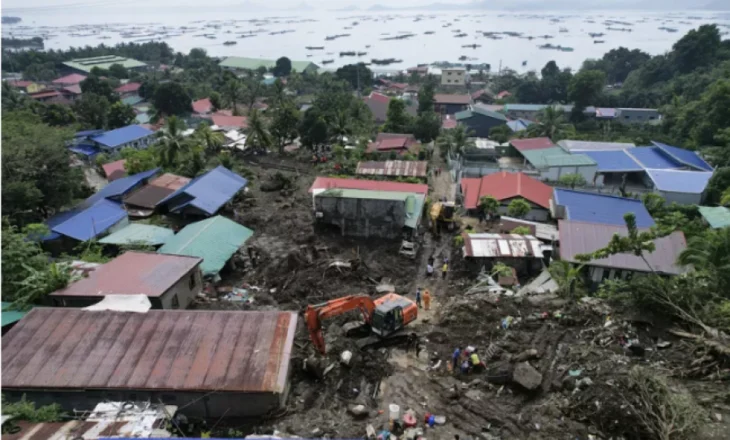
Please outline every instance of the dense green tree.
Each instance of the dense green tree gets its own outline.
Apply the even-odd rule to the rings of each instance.
[[[713,24],[702,25],[696,30],[691,30],[673,45],[672,61],[677,70],[682,73],[686,73],[699,68],[710,65],[716,62],[716,57],[721,45],[721,36],[717,25]]]
[[[569,68],[561,71],[554,61],[549,61],[541,71],[541,78],[540,83],[542,102],[551,103],[562,103],[567,102],[568,87],[573,76]]]
[[[76,198],[83,195],[83,173],[79,167],[71,167],[66,144],[72,137],[71,130],[50,127],[42,123],[37,116],[24,112],[2,112],[2,214],[9,217],[13,223],[23,223],[26,218],[40,220],[68,205]]]
[[[462,154],[467,149],[476,147],[471,137],[472,133],[467,130],[463,125],[458,125],[456,128],[444,131],[441,134],[437,140],[437,144],[444,155],[447,151],[453,154]]]
[[[508,215],[512,217],[521,218],[525,216],[530,212],[531,208],[530,204],[524,199],[520,198],[516,198],[510,202],[507,208]]]
[[[479,208],[486,217],[491,218],[498,214],[500,205],[500,203],[495,197],[487,195],[489,196],[482,196],[479,201]]]
[[[109,109],[107,121],[107,129],[113,129],[123,127],[133,124],[136,119],[136,114],[132,106],[123,103],[120,101],[113,104]]]
[[[388,106],[386,122],[383,127],[383,132],[394,133],[405,133],[409,132],[412,125],[411,118],[406,111],[406,105],[404,101],[400,99],[391,99]]]
[[[92,93],[84,93],[81,98],[75,101],[73,105],[73,109],[77,116],[79,121],[84,128],[91,129],[101,129],[107,126],[109,111],[111,106],[109,101],[105,97]]]
[[[544,102],[544,96],[540,81],[537,77],[534,72],[529,72],[527,74],[516,88],[515,93],[518,102],[531,103],[540,103]]]
[[[415,137],[422,143],[429,143],[436,139],[439,135],[442,123],[441,117],[433,111],[429,111],[420,114],[419,116],[414,119],[412,131]]]
[[[222,94],[223,102],[233,110],[234,115],[238,115],[238,104],[243,101],[244,89],[242,82],[236,78],[232,78],[227,81],[223,87]]]
[[[172,167],[176,165],[179,158],[186,153],[189,148],[187,140],[182,134],[187,128],[183,120],[175,116],[172,116],[167,119],[165,126],[157,132],[160,139],[161,157],[163,163],[168,167]]]
[[[114,90],[113,86],[108,80],[99,78],[98,76],[90,75],[80,83],[80,87],[83,93],[82,97],[88,94],[94,94],[98,96],[103,97],[110,103],[113,103],[119,100],[119,96]]]
[[[217,111],[222,108],[222,98],[220,93],[216,92],[212,92],[209,97],[213,110],[213,111]]]
[[[52,103],[44,106],[41,115],[43,122],[51,126],[67,126],[76,122],[76,116],[70,107],[66,105]]]
[[[586,185],[586,180],[584,176],[578,173],[571,173],[560,176],[559,181],[562,184],[568,186],[573,190],[576,186],[580,187]]]
[[[272,145],[272,139],[265,122],[261,116],[259,111],[254,109],[251,112],[249,116],[247,134],[247,148],[251,148],[255,150],[265,150]]]
[[[177,82],[168,82],[160,84],[156,91],[153,100],[153,104],[158,111],[166,115],[183,115],[191,111],[191,98],[183,86]]]
[[[348,64],[336,70],[335,76],[339,79],[348,83],[354,90],[361,90],[372,87],[373,81],[373,73],[363,62],[355,64]]]
[[[286,57],[281,57],[276,60],[275,67],[273,68],[273,72],[274,76],[279,77],[286,77],[291,73],[292,69],[292,64],[290,59]]]
[[[434,97],[435,91],[435,82],[431,80],[426,81],[419,91],[418,96],[418,115],[422,115],[423,113],[432,112],[434,111],[434,107],[435,101]]]
[[[310,109],[305,112],[301,122],[298,128],[302,144],[311,149],[315,149],[326,143],[328,139],[328,131],[327,124],[323,115],[317,109]]]
[[[643,66],[651,57],[650,55],[637,49],[631,50],[624,47],[620,47],[611,50],[605,54],[602,59],[604,65],[602,70],[606,73],[607,81],[612,84],[624,82],[631,71],[635,70]]]
[[[503,144],[509,140],[512,134],[512,130],[505,124],[503,124],[491,128],[489,132],[489,139],[499,143],[499,144]]]
[[[679,255],[678,262],[683,265],[691,265],[697,270],[705,270],[713,273],[722,278],[723,284],[727,286],[730,281],[730,228],[723,228],[719,229],[710,229],[700,236],[694,237],[688,241],[686,249]]]
[[[292,103],[287,103],[275,110],[271,124],[271,133],[279,149],[279,152],[282,153],[285,146],[293,141],[298,135],[297,129],[301,121],[301,116],[299,111]]]
[[[160,154],[160,150],[158,146],[151,146],[145,149],[125,148],[120,153],[122,158],[125,159],[125,169],[127,174],[131,175],[150,170],[162,165]]]
[[[129,71],[123,65],[115,63],[110,66],[108,70],[109,75],[115,78],[120,79],[127,79],[129,76]]]
[[[604,72],[597,70],[585,70],[579,72],[573,76],[568,88],[568,97],[570,101],[574,103],[574,110],[582,111],[587,107],[596,103],[601,95],[606,82],[606,76]]]
[[[147,78],[141,82],[140,87],[138,91],[139,96],[146,99],[151,99],[153,98],[158,87],[159,83],[156,78]]]
[[[541,111],[538,117],[538,122],[530,125],[527,130],[528,135],[534,137],[539,137],[543,136],[551,138],[555,142],[567,135],[574,133],[574,127],[567,123],[565,119],[563,110],[555,106],[550,106]]]
[[[201,123],[196,129],[194,135],[196,141],[202,145],[204,152],[210,156],[213,156],[219,153],[225,142],[225,137],[221,132],[213,131],[207,123]]]
[[[728,188],[730,188],[730,167],[722,167],[715,170],[706,187],[705,204],[710,205],[715,205],[719,203],[721,199],[723,191]]]
[[[6,81],[2,81],[2,111],[14,111],[23,109],[28,106],[29,99],[12,86]]]
[[[3,218],[1,239],[2,243],[2,281],[3,301],[11,302],[15,300],[19,284],[30,276],[32,270],[42,270],[48,263],[48,257],[36,241],[28,239],[28,231],[20,232],[18,228],[10,224],[7,218]]]

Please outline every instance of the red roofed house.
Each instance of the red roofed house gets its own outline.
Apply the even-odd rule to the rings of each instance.
[[[248,121],[247,117],[243,116],[229,116],[216,113],[217,114],[213,114],[211,118],[214,125],[223,130],[233,130],[244,129],[248,128]]]
[[[391,154],[389,153],[404,154],[409,153],[417,154],[421,146],[412,134],[383,133],[379,133],[375,141],[369,144],[367,150],[368,153],[374,153]]]
[[[36,83],[31,81],[21,80],[12,80],[7,82],[9,85],[22,91],[26,93],[35,93],[40,91],[46,88],[41,84]]]
[[[66,86],[60,89],[59,92],[66,98],[72,101],[78,99],[82,95],[82,91],[79,84],[74,85]]]
[[[520,152],[544,149],[556,147],[549,138],[545,137],[541,137],[539,138],[513,139],[509,141],[510,145]]]
[[[102,165],[102,167],[109,182],[127,176],[127,173],[125,167],[126,160],[124,159],[119,160]]]
[[[500,92],[496,95],[497,100],[498,99],[504,99],[509,97],[512,95],[509,91],[505,90],[504,90]]]
[[[141,86],[140,83],[133,82],[129,82],[118,87],[114,90],[122,97],[132,96],[138,94],[138,91]]]
[[[376,124],[381,125],[385,123],[387,119],[387,109],[392,98],[381,93],[375,92],[371,92],[370,96],[363,97],[363,101],[367,105],[371,112],[374,120]],[[417,114],[417,103],[412,103],[411,105],[407,105],[406,110],[408,114],[415,117]]]
[[[467,109],[471,101],[471,96],[467,94],[462,95],[450,94],[434,94],[434,109],[436,113],[447,114],[454,114]]]
[[[491,196],[500,201],[499,215],[506,215],[509,203],[516,198],[522,198],[529,202],[532,209],[524,218],[528,220],[539,221],[547,221],[549,214],[550,202],[553,192],[553,188],[536,179],[528,176],[523,173],[511,173],[503,171],[478,178],[461,178],[461,189],[463,200],[463,206],[472,213],[476,213],[480,199],[485,196]]]
[[[74,74],[67,75],[56,79],[52,81],[52,84],[59,86],[71,86],[81,84],[79,83],[83,81],[88,77],[81,74],[74,73]]]
[[[60,91],[54,90],[44,90],[33,93],[29,93],[28,96],[33,99],[40,102],[47,102],[52,101],[61,103],[63,100],[63,96]]]
[[[201,117],[208,116],[213,110],[213,106],[209,98],[205,98],[192,102],[192,108],[194,113]]]

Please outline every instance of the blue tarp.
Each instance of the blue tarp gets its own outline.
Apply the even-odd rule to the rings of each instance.
[[[152,135],[154,134],[154,132],[138,125],[132,125],[105,132],[92,138],[93,141],[110,148],[114,148]]]
[[[58,234],[70,237],[80,241],[85,241],[96,237],[104,232],[127,217],[127,212],[118,204],[112,201],[106,200],[102,200],[79,212],[70,218],[54,227],[52,231]]]
[[[627,152],[645,168],[658,169],[677,169],[682,167],[682,164],[672,159],[664,153],[659,148],[653,147],[636,147]]]
[[[713,172],[676,170],[661,170],[647,169],[646,172],[653,181],[656,188],[661,191],[684,193],[695,194],[699,194],[703,193],[709,180],[712,176]]]
[[[646,228],[654,225],[654,221],[642,202],[638,200],[578,191],[562,189],[554,189],[555,205],[564,206],[566,211],[566,219],[602,224],[625,226],[623,215],[630,212],[635,214],[637,227]]]
[[[695,152],[653,141],[652,143],[666,154],[670,155],[675,160],[683,164],[701,171],[713,171],[713,167],[711,166],[705,161]]]
[[[645,169],[635,160],[622,150],[616,150],[614,151],[584,151],[581,153],[588,156],[596,162],[598,166],[597,172],[640,172]]]
[[[83,207],[87,207],[92,205],[101,200],[110,198],[121,197],[137,187],[142,182],[156,175],[160,170],[160,168],[156,168],[151,170],[138,173],[134,175],[121,178],[113,181],[108,184],[98,192],[87,199],[79,206]]]
[[[222,166],[218,167],[190,181],[189,183],[160,201],[157,205],[170,205],[170,211],[174,212],[188,206],[192,206],[210,215],[214,214],[226,203],[234,197],[237,192],[247,185],[247,180]]]

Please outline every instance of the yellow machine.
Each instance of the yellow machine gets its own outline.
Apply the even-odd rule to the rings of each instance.
[[[430,216],[432,231],[436,234],[444,227],[450,231],[454,229],[455,217],[455,202],[436,202],[431,205],[430,212]]]

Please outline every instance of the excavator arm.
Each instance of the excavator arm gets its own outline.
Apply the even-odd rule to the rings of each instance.
[[[320,304],[307,306],[305,313],[305,319],[312,342],[317,350],[322,354],[326,354],[326,349],[322,327],[322,320],[349,312],[356,309],[360,310],[366,323],[370,323],[371,319],[376,307],[375,303],[368,295],[354,295],[336,299]]]

